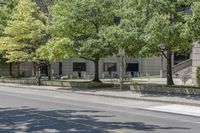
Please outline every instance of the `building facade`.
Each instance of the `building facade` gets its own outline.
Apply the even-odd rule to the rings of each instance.
[[[79,58],[72,58],[57,62],[51,64],[51,69],[52,77],[56,78],[64,76],[70,78],[79,78],[90,79],[94,76],[94,72],[95,70],[93,62],[91,61]],[[130,58],[126,59],[126,78],[150,76],[163,77],[163,72],[166,72],[166,59],[163,57],[153,57],[149,58]],[[35,76],[36,72],[35,73],[36,69],[34,63],[28,62],[24,62],[26,63],[16,63],[4,64],[0,64],[0,76],[14,76],[31,77]],[[120,68],[120,59],[117,57],[112,56],[114,57],[109,57],[101,59],[99,62],[99,77],[104,79],[111,78],[119,78]],[[185,56],[175,55],[174,53],[172,60],[174,66],[173,67],[174,75],[182,75],[178,77],[180,77],[186,73],[190,72],[191,65],[190,64],[191,61],[188,62],[188,60],[191,60],[189,56]],[[195,68],[200,62],[198,58],[200,57],[199,55],[200,51],[198,46],[196,46],[193,51],[192,58],[193,56],[193,60],[192,75],[193,81],[195,81]],[[42,65],[41,68],[41,72],[42,76],[48,76],[48,65]]]
[[[67,76],[77,78],[83,78],[92,77],[94,73],[95,68],[93,62],[92,62],[88,60],[77,58],[71,58],[60,62],[54,63],[52,65],[52,75],[55,76],[59,75],[62,76]],[[166,61],[161,59],[161,57],[154,57],[150,58],[138,58],[136,59],[132,58],[126,59],[126,75],[130,77],[134,77],[152,75],[160,75],[160,71],[165,69],[166,63]],[[101,59],[99,62],[99,73],[100,78],[115,78],[119,77],[120,69],[120,63],[119,58],[115,57],[106,57],[108,58]]]
[[[52,69],[52,76],[55,77],[67,76],[70,78],[89,78],[93,76],[94,74],[94,70],[95,70],[93,62],[84,59],[78,58],[71,58],[63,61],[52,63],[51,67]],[[130,77],[144,76],[148,76],[159,75],[161,70],[165,70],[166,63],[165,59],[163,59],[160,57],[153,57],[149,58],[132,58],[126,59],[126,75]],[[24,62],[26,63],[20,63],[0,64],[0,76],[15,76],[19,75],[25,77],[30,77],[35,75],[35,67],[33,63],[29,62]],[[99,62],[99,74],[100,78],[116,78],[119,76],[120,70],[120,62],[118,57],[106,57],[108,58],[101,59]],[[48,74],[48,66],[43,65],[41,68],[41,72],[43,76],[47,76]]]

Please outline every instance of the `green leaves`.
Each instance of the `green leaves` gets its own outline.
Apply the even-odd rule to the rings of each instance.
[[[54,62],[56,61],[63,60],[69,57],[73,52],[71,51],[72,43],[68,38],[56,38],[49,40],[49,42],[45,45],[41,46],[37,51],[37,57],[41,60],[46,60],[50,62]]]
[[[199,41],[200,39],[199,32],[200,34],[200,1],[196,1],[198,2],[194,2],[192,5],[191,9],[192,13],[191,13],[190,17],[186,17],[185,20],[186,18],[186,28],[184,36],[191,38],[191,40],[195,41]]]
[[[45,43],[46,34],[45,29],[46,28],[45,23],[47,20],[45,16],[39,9],[36,4],[36,3],[32,2],[32,0],[19,0],[17,7],[16,5],[16,10],[13,14],[10,21],[9,20],[7,26],[5,29],[5,33],[6,39],[1,39],[0,41],[0,45],[8,44],[5,48],[6,52],[6,58],[7,58],[9,62],[11,62],[32,61],[36,59],[35,54],[37,48]]]
[[[4,33],[4,30],[7,25],[7,23],[11,16],[16,3],[17,3],[17,0],[6,0],[8,1],[4,0],[0,0],[0,35],[1,37]]]
[[[179,0],[175,1],[167,0],[122,0],[121,2],[118,0],[55,0],[54,5],[49,9],[41,5],[45,3],[52,3],[52,0],[44,1],[42,2],[38,0],[35,2],[31,0],[12,0],[8,1],[0,0],[0,35],[5,37],[0,39],[1,51],[6,51],[7,57],[10,61],[34,61],[44,59],[51,61],[60,60],[70,56],[86,57],[92,59],[97,57],[100,58],[117,54],[119,48],[125,48],[127,56],[135,57],[139,55],[139,53],[146,56],[159,55],[160,53],[160,46],[161,44],[165,46],[165,50],[169,50],[172,52],[180,52],[184,53],[191,48],[191,37],[195,40],[199,40],[200,24],[200,3],[189,0]],[[114,23],[113,20],[116,16],[121,18],[121,22],[117,27]],[[192,4],[192,15],[187,7]],[[13,54],[20,53],[18,57]],[[17,6],[15,7],[16,2],[18,2]],[[15,12],[12,14],[14,8]]]
[[[171,2],[169,0],[165,1],[161,1],[159,5],[165,7],[166,9],[162,11],[160,8],[154,10],[152,17],[149,20],[146,26],[145,27],[145,34],[144,38],[147,43],[148,44],[144,46],[142,50],[143,54],[148,54],[146,55],[153,53],[156,55],[158,55],[160,51],[160,45],[164,45],[164,50],[167,50],[173,52],[185,54],[185,52],[190,52],[191,46],[191,42],[189,37],[186,37],[185,32],[187,30],[186,25],[186,17],[189,17],[189,15],[184,7],[190,6],[187,0],[179,0],[175,2]]]
[[[114,24],[113,19],[115,15],[114,10],[115,6],[114,5],[118,2],[115,0],[78,0],[70,1],[64,0],[62,1],[57,1],[55,5],[53,6],[51,11],[52,15],[52,23],[48,28],[49,33],[53,34],[54,37],[63,38],[68,38],[73,41],[73,43],[70,51],[71,51],[75,52],[71,55],[75,56],[74,55],[81,57],[83,56],[91,59],[97,57],[99,58],[107,56],[112,54],[113,48],[114,47],[109,46],[105,39],[101,34],[105,28],[109,26]]]

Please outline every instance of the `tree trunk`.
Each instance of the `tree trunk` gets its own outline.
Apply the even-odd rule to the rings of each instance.
[[[99,58],[97,58],[92,62],[94,62],[95,68],[95,73],[94,77],[93,82],[101,82],[101,80],[99,78]]]
[[[48,65],[48,80],[51,80],[52,76],[51,68],[51,64],[49,62]]]
[[[167,85],[174,85],[173,77],[172,70],[172,52],[171,51],[167,51]]]

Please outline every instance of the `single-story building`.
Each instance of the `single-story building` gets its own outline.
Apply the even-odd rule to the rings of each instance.
[[[58,62],[52,63],[51,68],[52,66],[52,76],[55,77],[67,76],[70,78],[89,78],[93,77],[94,73],[94,65],[91,61],[79,58],[71,58]],[[152,57],[150,58],[130,58],[126,59],[126,76],[130,77],[147,76],[157,76],[162,75],[161,70],[162,72],[166,70],[166,62],[165,58],[161,57]],[[22,76],[28,77],[35,76],[35,67],[34,63],[28,62],[24,62],[26,63],[20,63],[0,64],[0,75],[3,76],[10,76],[8,75],[16,76],[18,73]],[[119,58],[117,57],[108,57],[100,60],[99,65],[99,73],[100,78],[116,78],[119,76],[120,70]],[[174,68],[176,71],[181,71],[183,68],[183,64],[182,62],[191,58],[188,56],[173,55],[173,60]],[[48,76],[48,66],[44,64],[41,68],[41,72],[43,76]]]

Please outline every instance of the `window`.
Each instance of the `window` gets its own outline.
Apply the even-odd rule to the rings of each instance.
[[[117,63],[104,63],[104,72],[116,72],[117,70]]]
[[[174,65],[178,64],[179,63],[188,59],[190,59],[190,55],[188,54],[184,55],[180,55],[176,53],[174,55]]]
[[[78,71],[78,72],[82,71],[86,71],[86,63],[73,63],[73,71]]]
[[[126,71],[129,72],[138,72],[139,71],[139,67],[138,63],[129,63],[128,62]]]
[[[59,75],[62,75],[62,62],[59,62]]]

